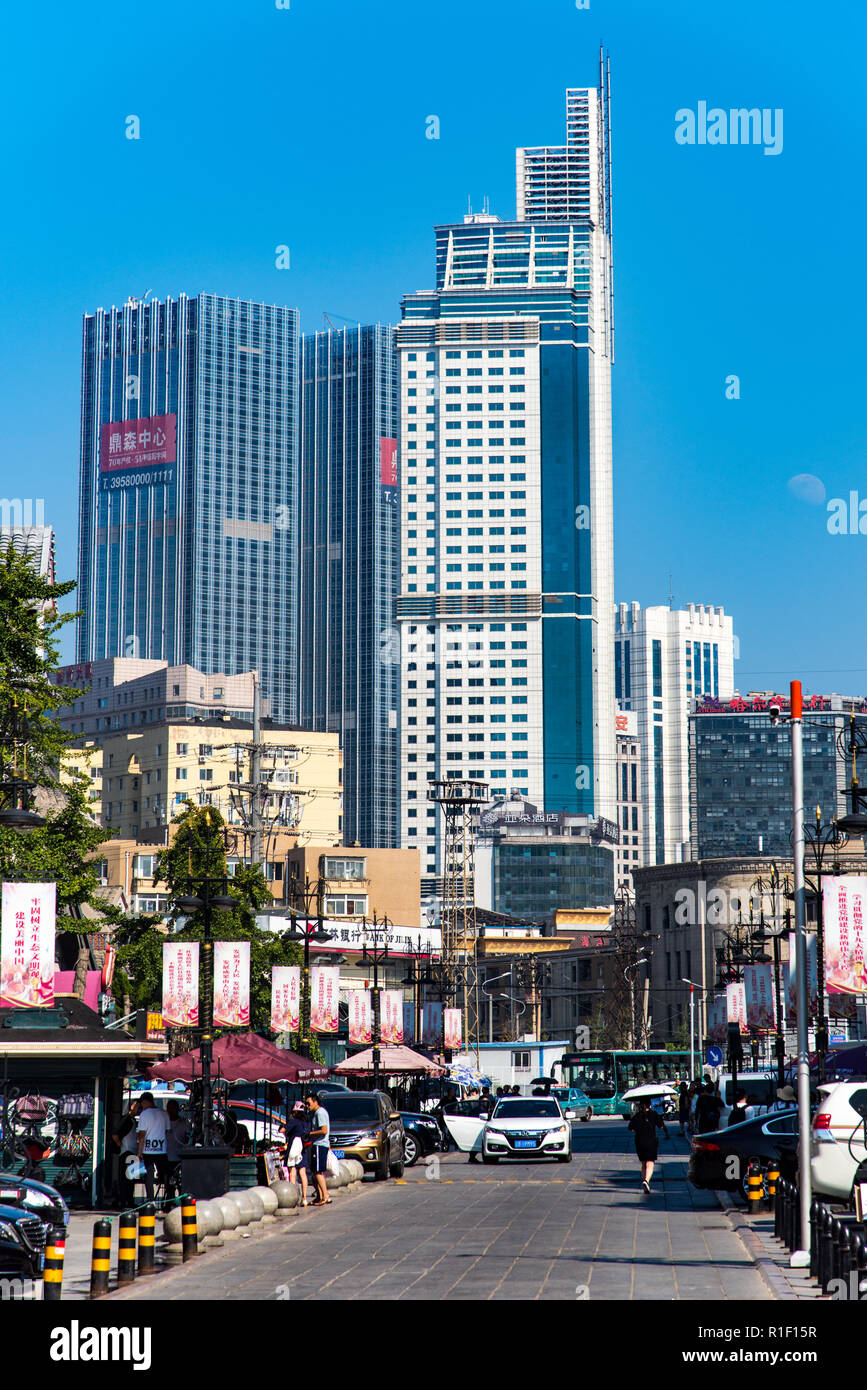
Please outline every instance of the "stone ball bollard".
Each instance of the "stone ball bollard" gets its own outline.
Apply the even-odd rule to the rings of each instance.
[[[244,1195],[248,1198],[253,1208],[253,1214],[250,1224],[256,1231],[261,1232],[265,1215],[265,1207],[261,1197],[254,1187],[246,1190]]]
[[[197,1237],[200,1246],[204,1245],[209,1247],[222,1245],[223,1216],[218,1206],[211,1200],[197,1202]]]
[[[171,1245],[182,1246],[182,1215],[180,1206],[169,1208],[164,1217],[163,1231],[167,1242]]]
[[[354,1173],[355,1180],[360,1182],[364,1176],[364,1167],[360,1160],[353,1159],[348,1161],[352,1172]]]
[[[336,1176],[329,1171],[326,1175],[326,1188],[329,1190],[338,1190],[346,1185],[345,1177],[342,1173]]]
[[[279,1204],[276,1196],[270,1186],[264,1185],[258,1185],[250,1191],[259,1197],[262,1202],[264,1210],[263,1220],[267,1223],[272,1223],[276,1221],[276,1212]]]
[[[292,1211],[297,1210],[301,1199],[300,1187],[296,1184],[283,1180],[273,1183],[272,1190],[278,1201],[278,1209],[275,1215],[282,1217],[288,1216]]]
[[[233,1191],[229,1195],[236,1203],[240,1212],[240,1228],[243,1236],[248,1236],[250,1223],[255,1219],[255,1211],[254,1206],[247,1192],[241,1191]]]
[[[240,1239],[241,1215],[240,1209],[235,1199],[227,1194],[214,1200],[223,1215],[223,1228],[222,1233],[223,1241]]]
[[[349,1161],[340,1160],[340,1172],[345,1186],[350,1187],[354,1184],[355,1178]]]

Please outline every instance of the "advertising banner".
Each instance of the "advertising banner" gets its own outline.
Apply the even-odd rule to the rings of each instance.
[[[773,1030],[776,1025],[776,1012],[772,968],[770,964],[760,964],[747,967],[743,969],[746,1006],[746,1018],[749,1025],[764,1030]]]
[[[442,1044],[443,1022],[443,1004],[435,1002],[424,1004],[422,1012],[422,1042],[426,1045],[438,1046]]]
[[[726,1011],[727,1023],[738,1023],[741,1032],[748,1032],[746,1009],[745,987],[743,982],[733,982],[726,985]]]
[[[239,1027],[248,1027],[250,1020],[250,943],[242,941],[214,942],[214,1026]]]
[[[403,1040],[405,1044],[412,1044],[416,1042],[415,1033],[415,1008],[414,1004],[405,1002],[403,1005]]]
[[[391,504],[396,503],[397,489],[397,466],[396,462],[397,440],[391,437],[380,436],[380,480],[383,491],[384,500]]]
[[[810,1020],[815,1020],[818,1015],[818,957],[816,932],[808,932],[806,936],[808,993],[808,1015]],[[789,959],[787,965],[787,1024],[791,1027],[797,1026],[797,969],[795,932],[788,934]]]
[[[351,990],[348,994],[349,1022],[348,1043],[360,1044],[371,1043],[373,1039],[371,992],[367,990]]]
[[[864,954],[864,918],[867,901],[867,877],[848,875],[825,880],[823,887],[823,907],[825,986],[828,995],[857,995],[867,992],[867,971]]]
[[[274,966],[272,971],[271,1018],[270,1026],[272,1032],[298,1032],[300,1028],[300,966]]]
[[[163,979],[162,1012],[164,1026],[197,1026],[199,1018],[199,942],[164,942],[163,947]]]
[[[2,886],[2,931],[0,935],[0,1004],[7,1007],[51,1007],[54,1003],[56,889],[56,883],[4,882]]]
[[[311,972],[311,1028],[313,1032],[337,1033],[338,1029],[339,982],[340,976],[339,967],[314,967]]]
[[[383,1043],[396,1044],[402,1044],[404,1040],[403,995],[402,990],[382,990],[380,994],[380,1038]]]
[[[462,1010],[453,1008],[444,1009],[444,1044],[445,1048],[459,1051],[462,1047]]]
[[[727,1038],[727,1000],[725,996],[719,995],[708,1000],[707,1009],[707,1036],[710,1043],[725,1045]]]
[[[100,426],[100,480],[103,489],[148,484],[158,481],[171,481],[174,471],[173,466],[177,459],[176,436],[176,414],[170,414],[133,420],[111,422]]]

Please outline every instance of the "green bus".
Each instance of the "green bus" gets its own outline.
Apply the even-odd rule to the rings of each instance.
[[[629,1116],[632,1110],[631,1102],[622,1100],[623,1093],[638,1085],[666,1083],[674,1085],[690,1080],[690,1054],[688,1050],[598,1050],[563,1054],[560,1064],[563,1084],[583,1090],[592,1102],[594,1114]]]

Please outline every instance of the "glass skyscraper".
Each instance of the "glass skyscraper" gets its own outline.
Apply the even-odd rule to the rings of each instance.
[[[396,477],[397,395],[392,329],[378,324],[316,333],[302,338],[300,537],[300,719],[303,727],[339,732],[343,755],[343,841],[373,847],[397,847],[398,663],[393,611],[399,576],[398,518]]]
[[[296,310],[205,294],[162,301],[130,301],[121,308],[86,315],[83,322],[78,593],[84,611],[77,628],[77,662],[135,656],[232,674],[257,668],[276,722],[297,722],[297,503],[298,330]]]
[[[613,663],[613,544],[610,387],[611,347],[611,235],[607,90],[578,88],[567,94],[567,181],[561,198],[558,186],[565,163],[557,150],[518,151],[519,220],[510,223],[484,212],[436,229],[436,288],[405,297],[400,328],[402,575],[397,609],[403,662],[401,737],[402,844],[421,849],[423,886],[430,893],[443,869],[440,815],[425,799],[430,778],[480,778],[496,798],[515,791],[543,810],[616,819]]]

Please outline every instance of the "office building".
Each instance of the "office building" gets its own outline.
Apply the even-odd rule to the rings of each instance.
[[[115,657],[132,657],[230,674],[257,669],[276,720],[297,722],[297,498],[298,332],[296,311],[204,293],[195,298],[140,301],[86,315],[83,322],[78,594],[84,611],[77,626],[76,661],[80,664]]]
[[[387,847],[398,844],[398,663],[393,609],[400,579],[396,473],[397,403],[392,328],[375,325],[316,333],[302,338],[299,624],[300,647],[299,680],[300,722],[308,728],[338,732],[343,752],[345,842]]]
[[[699,694],[727,700],[734,691],[734,640],[731,620],[722,609],[689,603],[684,611],[662,606],[643,608],[635,603],[618,605],[615,611],[614,658],[615,692],[619,711],[636,715],[637,740],[641,749],[641,798],[643,825],[640,863],[645,865],[682,861],[690,856],[688,719],[693,701]]]
[[[615,891],[625,890],[630,893],[633,889],[632,871],[642,864],[643,816],[643,804],[641,794],[641,748],[637,734],[637,717],[634,711],[629,713],[618,713],[615,718],[617,761],[617,818],[620,834],[615,849]]]
[[[689,759],[691,818],[691,858],[699,859],[761,854],[773,856],[791,855],[792,817],[791,790],[791,729],[787,720],[772,725],[767,711],[771,700],[788,710],[788,698],[764,693],[722,700],[699,697],[689,721]],[[852,712],[859,727],[867,729],[867,701],[836,695],[815,696],[805,702],[803,726],[804,766],[804,803],[812,820],[813,808],[820,807],[824,825],[845,812],[843,792],[851,778],[851,768],[837,743],[842,735],[844,745]]]
[[[401,761],[401,842],[421,850],[423,894],[432,892],[443,869],[442,816],[426,799],[429,779],[469,778],[485,781],[495,801],[515,791],[542,811],[616,820],[614,720],[611,429],[610,205],[607,150],[607,106],[595,89],[582,89],[588,112],[588,141],[574,146],[589,189],[587,208],[569,207],[569,220],[544,220],[542,203],[525,198],[520,208],[526,219],[507,223],[486,212],[436,229],[436,288],[405,297],[397,338],[401,397],[401,591],[397,604],[402,666]]]

